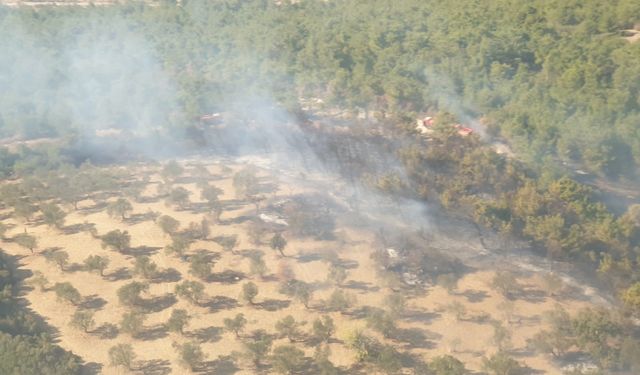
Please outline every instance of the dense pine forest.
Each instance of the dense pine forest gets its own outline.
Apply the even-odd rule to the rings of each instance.
[[[581,163],[589,170],[615,176],[633,176],[640,161],[639,110],[640,44],[624,40],[624,32],[639,23],[640,5],[632,0],[608,2],[592,1],[463,1],[454,3],[434,1],[338,1],[334,2],[206,1],[189,0],[178,6],[168,0],[155,7],[132,3],[111,7],[19,9],[1,9],[2,51],[2,93],[0,122],[3,135],[19,133],[29,137],[72,133],[91,125],[97,127],[184,126],[192,116],[224,109],[230,98],[261,92],[292,109],[301,97],[318,97],[337,107],[382,112],[386,115],[405,115],[437,110],[448,110],[463,120],[482,120],[488,133],[506,138],[525,160],[538,163],[551,157]],[[109,106],[89,111],[98,97],[108,99]],[[107,61],[98,72],[88,70],[91,61]]]
[[[355,125],[351,135],[310,134],[311,140],[321,159],[362,182],[392,196],[424,200],[510,238],[524,239],[547,257],[576,264],[594,276],[620,303],[621,317],[640,317],[640,205],[633,205],[623,212],[613,213],[594,190],[567,176],[563,163],[607,179],[637,185],[640,162],[640,42],[630,38],[640,27],[640,2],[634,0],[438,1],[425,0],[317,1],[219,1],[185,0],[82,7],[0,8],[0,136],[6,141],[48,139],[39,147],[0,148],[0,174],[20,181],[0,189],[3,207],[28,216],[38,211],[39,201],[57,197],[70,205],[109,184],[89,178],[93,149],[105,147],[95,135],[119,129],[139,138],[187,139],[203,148],[225,148],[203,135],[201,115],[228,111],[243,112],[242,105],[277,106],[291,117],[310,124],[303,104],[314,100],[328,113],[347,112]],[[22,367],[19,373],[77,374],[81,360],[51,344],[43,324],[15,304],[17,277],[8,257],[0,260],[0,346],[7,370]],[[604,369],[637,369],[640,344],[627,329],[630,321],[616,325],[610,315],[593,312],[566,324],[574,326],[574,341]],[[415,118],[431,113],[439,124],[429,142],[414,134]],[[370,165],[375,146],[398,158],[401,165],[386,169]],[[488,144],[496,139],[509,145],[517,157],[510,158],[495,153]],[[558,331],[539,339],[552,352],[563,344]],[[460,122],[475,129],[473,137],[461,137],[447,125]],[[368,126],[384,128],[384,138],[368,131]],[[140,148],[154,148],[142,141]]]

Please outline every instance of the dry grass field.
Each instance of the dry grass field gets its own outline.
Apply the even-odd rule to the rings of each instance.
[[[273,336],[273,347],[290,343],[274,329],[277,322],[290,314],[300,324],[298,337],[292,344],[302,350],[310,364],[318,343],[311,339],[313,321],[324,315],[331,316],[335,325],[335,332],[329,342],[330,360],[345,373],[372,373],[370,369],[356,362],[355,352],[347,347],[348,335],[359,329],[414,359],[429,360],[437,355],[449,354],[461,360],[469,370],[482,371],[482,358],[497,352],[499,344],[508,349],[516,359],[538,373],[559,374],[560,370],[550,357],[537,354],[528,347],[527,340],[544,328],[543,314],[559,304],[571,313],[588,305],[588,301],[565,294],[554,296],[545,292],[544,275],[513,269],[520,285],[518,294],[508,299],[491,286],[496,269],[467,268],[456,284],[447,289],[432,283],[411,287],[407,285],[391,287],[377,276],[380,267],[372,256],[378,247],[375,230],[357,224],[353,213],[336,213],[334,238],[322,239],[294,235],[287,227],[281,226],[287,242],[283,256],[269,245],[274,231],[265,233],[258,244],[249,234],[251,223],[259,220],[255,205],[236,196],[233,175],[248,165],[238,160],[224,161],[193,160],[180,162],[185,172],[171,184],[190,191],[190,203],[183,209],[165,203],[165,199],[158,196],[162,165],[135,165],[126,167],[134,180],[149,182],[138,200],[129,199],[133,207],[124,220],[107,215],[106,205],[119,197],[115,194],[79,202],[77,210],[66,206],[66,222],[60,230],[46,226],[37,217],[29,223],[6,219],[12,226],[7,238],[26,231],[37,237],[38,245],[33,254],[11,241],[4,244],[6,253],[19,256],[21,269],[31,274],[42,273],[48,281],[44,289],[32,286],[28,277],[22,290],[25,303],[52,327],[61,346],[81,356],[97,374],[180,374],[192,372],[181,364],[177,347],[187,342],[199,342],[205,357],[193,372],[209,374],[231,374],[274,373],[267,359],[259,370],[242,355],[253,331],[262,330]],[[297,195],[327,193],[314,190],[311,176],[285,178],[265,169],[255,166],[260,186],[271,186],[259,208],[260,213],[268,212],[269,206]],[[171,216],[179,221],[182,229],[207,217],[212,231],[206,238],[193,241],[183,257],[169,254],[164,249],[172,240],[156,223],[158,214]],[[134,336],[117,330],[110,332],[109,325],[119,326],[123,315],[131,309],[119,302],[117,290],[133,281],[147,282],[149,286],[139,306],[145,318],[141,332]],[[403,294],[406,299],[406,307],[393,315],[396,331],[388,338],[367,325],[366,312],[371,308],[390,308],[384,301],[392,294]],[[217,222],[205,208],[195,176],[203,177],[200,164],[208,170],[207,183],[221,189],[222,214]],[[281,292],[281,284],[292,278],[311,284],[314,290],[307,306]],[[109,349],[119,343],[131,344],[136,356],[131,370],[110,365]],[[127,230],[131,237],[130,247],[122,252],[102,247],[100,236],[114,229]],[[195,304],[174,294],[175,286],[186,280],[200,281],[204,286],[204,296]],[[204,281],[190,273],[190,257],[199,252],[206,254],[212,266],[212,274]],[[84,298],[77,306],[57,298],[51,286],[69,281]],[[353,305],[341,311],[330,311],[325,303],[337,288],[355,296]],[[135,257],[147,255],[159,267],[156,276],[150,281],[134,273]],[[190,318],[182,334],[168,331],[165,325],[174,309],[186,309]],[[95,324],[86,332],[69,325],[76,309],[93,310]],[[91,255],[107,257],[110,263],[102,276],[84,269],[84,260]],[[224,319],[233,317],[243,313],[248,322],[239,337],[225,329]],[[262,251],[267,271],[263,277],[251,274],[250,257],[257,251]],[[341,283],[328,280],[329,260],[340,263],[347,274]],[[253,303],[245,303],[240,296],[246,282],[254,282],[259,290]],[[44,255],[63,251],[70,255],[63,271]],[[225,250],[216,238],[237,235],[238,243],[233,251]],[[506,333],[507,340],[496,340],[496,325]],[[81,229],[93,223],[97,233]],[[315,373],[314,367],[307,367],[302,373]],[[414,373],[406,365],[403,373]]]

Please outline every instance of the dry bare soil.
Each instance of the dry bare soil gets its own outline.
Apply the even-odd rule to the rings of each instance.
[[[246,218],[256,216],[254,204],[237,200],[232,184],[232,175],[246,165],[240,161],[181,161],[187,171],[175,184],[191,191],[191,202],[200,203],[200,192],[191,178],[194,163],[204,164],[211,173],[209,183],[224,191],[220,198],[225,207],[219,222],[213,225],[210,238],[222,235],[237,235],[240,241],[235,253],[224,251],[218,243],[210,239],[197,241],[191,245],[188,255],[204,249],[214,258],[213,276],[205,284],[206,300],[198,306],[173,296],[175,284],[187,280],[199,280],[189,273],[189,263],[163,251],[170,240],[152,219],[145,218],[145,213],[154,211],[179,219],[183,228],[191,222],[201,222],[204,212],[190,209],[178,210],[155,197],[161,165],[139,165],[125,167],[141,179],[148,175],[149,182],[141,200],[133,204],[133,211],[125,221],[109,217],[104,207],[106,202],[90,199],[80,202],[78,209],[69,208],[64,230],[51,229],[37,220],[29,223],[6,219],[13,226],[7,238],[27,230],[38,238],[39,245],[34,255],[10,241],[3,245],[5,252],[19,256],[22,270],[44,273],[51,285],[58,282],[70,282],[81,292],[86,307],[95,310],[96,327],[87,334],[68,325],[77,307],[56,299],[54,291],[30,287],[27,279],[22,290],[28,307],[44,318],[54,330],[61,346],[79,355],[99,373],[107,374],[144,373],[148,374],[189,373],[180,363],[174,344],[195,340],[200,343],[207,359],[199,372],[213,374],[249,374],[257,372],[250,362],[233,360],[235,352],[243,352],[242,343],[252,331],[262,329],[275,334],[274,323],[288,315],[306,324],[301,329],[309,333],[314,319],[325,314],[331,315],[336,325],[335,339],[331,340],[331,361],[348,373],[365,373],[362,367],[356,365],[355,354],[344,345],[344,338],[355,329],[361,329],[402,351],[427,360],[441,354],[451,354],[465,363],[468,369],[481,371],[483,357],[495,352],[493,321],[501,322],[512,334],[510,350],[520,362],[541,373],[561,373],[560,369],[551,359],[528,350],[526,340],[545,327],[541,314],[559,304],[572,313],[588,303],[567,295],[552,298],[543,292],[541,276],[534,273],[523,273],[519,279],[524,292],[511,301],[489,287],[495,270],[470,269],[460,280],[456,289],[452,291],[430,284],[407,290],[407,309],[395,320],[402,333],[394,340],[386,339],[369,329],[360,311],[366,306],[382,307],[384,298],[394,292],[383,284],[376,275],[377,266],[371,257],[375,247],[375,231],[352,224],[346,217],[337,217],[336,238],[330,241],[295,237],[284,231],[288,244],[283,257],[269,247],[267,234],[262,244],[256,245],[248,238]],[[137,339],[121,332],[114,336],[104,335],[105,324],[118,324],[128,308],[120,304],[115,291],[134,280],[145,281],[132,273],[134,257],[142,254],[150,256],[166,277],[151,282],[149,291],[143,295],[151,306],[147,311],[144,331]],[[321,256],[326,251],[335,251],[347,268],[347,277],[340,287],[356,296],[356,304],[345,313],[325,311],[323,302],[335,288],[327,279],[328,266]],[[278,271],[283,264],[290,265],[296,278],[313,284],[316,288],[308,308],[280,293]],[[102,247],[100,239],[85,231],[71,230],[78,224],[93,223],[100,235],[114,229],[127,230],[131,236],[131,249],[123,254]],[[314,193],[308,184],[292,182],[260,168],[261,183],[272,183],[277,187],[269,196],[269,200],[281,200],[295,194]],[[130,343],[137,355],[134,372],[109,365],[108,350],[118,343]],[[168,332],[163,326],[175,308],[186,309],[192,317],[183,335]],[[267,277],[250,276],[248,252],[255,249],[263,250],[268,271]],[[110,263],[104,277],[85,271],[81,265],[90,254],[109,257]],[[223,320],[242,312],[249,322],[241,338],[224,330]],[[70,258],[65,272],[44,259],[43,252],[52,251],[68,251]],[[243,284],[250,280],[258,285],[259,293],[253,305],[243,303],[240,297]],[[312,358],[315,346],[303,340],[294,344]],[[458,317],[449,306],[458,301],[465,309]],[[288,343],[287,338],[277,338],[273,346]]]

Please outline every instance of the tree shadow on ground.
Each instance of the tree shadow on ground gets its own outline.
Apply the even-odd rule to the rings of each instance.
[[[108,202],[104,201],[100,201],[98,202],[94,202],[93,206],[84,207],[80,207],[77,211],[84,215],[87,215],[100,212],[104,210],[108,205]]]
[[[167,283],[180,281],[182,278],[180,272],[173,268],[168,268],[158,272],[151,282],[156,283]]]
[[[79,224],[74,224],[66,226],[64,226],[61,230],[64,235],[70,235],[79,233],[85,231],[90,231],[91,229],[95,229],[95,224],[93,223],[77,223]]]
[[[345,288],[359,290],[365,292],[376,292],[380,290],[380,288],[376,286],[371,286],[372,284],[368,282],[366,282],[350,280],[350,281],[342,286]]]
[[[218,356],[218,358],[212,361],[204,362],[197,372],[207,375],[230,375],[234,374],[240,370],[236,365],[234,361],[231,356]]]
[[[220,282],[226,284],[232,284],[237,283],[246,278],[245,274],[241,272],[230,270],[226,270],[219,273],[214,273],[208,278],[208,282]]]
[[[145,311],[149,312],[149,313],[162,311],[174,305],[177,301],[175,295],[169,293],[162,296],[159,296],[144,300],[141,304]]]
[[[544,291],[537,289],[533,287],[526,286],[522,286],[520,291],[515,296],[516,299],[520,299],[526,301],[530,303],[542,303],[546,301],[547,295]]]
[[[418,349],[416,348],[425,349],[432,349],[436,347],[434,340],[440,339],[442,336],[438,334],[430,332],[427,335],[423,330],[415,328],[409,329],[396,329],[396,330],[393,336],[394,340],[406,343],[409,348]]]
[[[486,299],[489,296],[487,292],[469,289],[468,289],[458,294],[466,298],[468,302],[473,303],[479,303]]]
[[[168,334],[165,324],[158,324],[151,327],[147,328],[142,332],[137,335],[136,338],[143,341],[151,341],[163,338],[167,336]]]
[[[255,306],[261,309],[272,312],[286,308],[291,304],[291,300],[280,300],[270,299],[259,303],[256,303]]]
[[[118,336],[119,331],[116,325],[115,325],[111,323],[105,323],[100,326],[94,329],[91,333],[97,335],[99,338],[104,339],[113,339]]]
[[[252,216],[245,215],[241,215],[239,216],[222,220],[218,221],[220,225],[224,225],[241,224],[251,220]]]
[[[120,267],[107,275],[104,277],[110,281],[116,281],[127,280],[132,278],[132,276],[128,268],[124,267]]]
[[[147,213],[142,213],[138,214],[132,214],[128,217],[127,217],[122,221],[128,225],[134,225],[147,221],[152,221],[154,218],[150,215]]]
[[[90,362],[83,365],[81,370],[81,374],[84,375],[97,375],[102,373],[102,371],[103,365],[95,362]]]
[[[221,335],[224,330],[220,327],[212,326],[208,327],[202,328],[186,333],[185,336],[195,339],[202,343],[209,342],[211,343],[220,341],[222,337]]]
[[[98,310],[105,306],[107,303],[107,301],[95,294],[85,297],[83,302],[79,305],[80,308],[96,310]]]
[[[419,322],[429,324],[431,323],[442,315],[440,313],[423,311],[415,310],[411,310],[413,311],[408,311],[403,314],[404,319],[409,322]]]
[[[64,271],[69,273],[73,273],[86,270],[84,269],[86,268],[82,265],[78,263],[72,263],[65,266]]]
[[[322,254],[318,253],[305,253],[303,254],[299,254],[296,258],[296,260],[300,263],[307,263],[315,261],[319,261],[323,259]]]
[[[214,296],[207,303],[200,305],[203,307],[207,307],[210,312],[216,312],[222,310],[226,310],[235,308],[239,306],[237,300],[229,297],[223,296]]]
[[[153,359],[155,360],[140,361],[136,367],[138,371],[145,375],[166,375],[171,373],[170,362],[169,360],[159,359]]]
[[[151,256],[157,253],[157,251],[163,248],[159,247],[154,247],[146,246],[142,245],[144,246],[139,246],[134,248],[130,248],[122,252],[123,254],[132,256],[136,257],[141,256]]]

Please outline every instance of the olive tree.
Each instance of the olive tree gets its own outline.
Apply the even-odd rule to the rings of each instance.
[[[175,286],[175,293],[180,297],[185,299],[196,306],[204,297],[204,286],[202,283],[195,281],[189,281],[187,280]]]
[[[248,282],[243,285],[242,290],[241,298],[246,302],[253,305],[255,297],[258,295],[258,288],[256,284],[252,282]]]
[[[286,337],[290,342],[294,342],[301,336],[301,332],[299,328],[301,324],[295,321],[292,315],[288,315],[276,322],[275,327],[276,331],[283,337]]]
[[[491,282],[491,286],[500,293],[504,296],[508,298],[513,298],[513,296],[521,290],[520,286],[515,275],[511,272],[507,271],[498,271],[494,276]]]
[[[277,232],[271,239],[270,242],[270,246],[273,250],[277,250],[283,258],[284,256],[285,258],[284,250],[287,244],[287,240],[283,237],[281,233]]]
[[[20,234],[19,234],[14,237],[14,241],[20,246],[24,248],[29,249],[33,255],[34,249],[38,247],[37,238],[32,235],[26,233],[22,233]]]
[[[483,358],[483,369],[490,375],[516,375],[520,373],[521,367],[517,360],[514,359],[505,352],[501,351],[488,358]]]
[[[224,250],[232,253],[235,254],[234,248],[238,245],[238,240],[237,235],[233,235],[231,236],[224,236],[218,239],[217,241]]]
[[[328,342],[335,330],[333,319],[329,315],[324,315],[315,320],[312,327],[313,335],[316,339],[324,342]]]
[[[38,287],[41,292],[43,292],[47,290],[46,286],[49,282],[42,272],[39,271],[35,271],[33,275],[29,280],[29,283],[34,286]]]
[[[209,209],[214,209],[216,205],[219,205],[219,196],[224,192],[217,187],[213,186],[207,185],[202,190],[200,195],[201,199],[206,201]]]
[[[112,230],[101,237],[102,241],[102,248],[109,248],[115,250],[119,252],[123,252],[130,247],[130,242],[131,238],[128,232],[129,231]]]
[[[449,355],[442,355],[432,359],[428,366],[430,371],[435,375],[463,375],[467,373],[464,365],[461,361],[454,357]]]
[[[332,263],[329,269],[329,272],[327,276],[327,281],[332,282],[337,286],[341,286],[347,278],[347,273],[346,268],[341,265],[336,263]]]
[[[339,311],[343,312],[353,305],[355,302],[355,296],[349,293],[343,291],[337,288],[330,296],[327,302],[327,308],[332,311]]]
[[[43,220],[47,225],[54,228],[59,229],[63,227],[65,222],[66,214],[59,206],[53,203],[48,203],[40,206],[40,211],[42,212]]]
[[[78,305],[81,301],[82,297],[80,293],[71,283],[67,282],[58,283],[54,284],[53,289],[58,299],[66,301],[74,305]]]
[[[98,255],[91,255],[84,260],[85,269],[91,272],[98,272],[100,276],[104,276],[104,270],[108,267],[109,263],[109,259],[107,257],[103,257]]]
[[[272,360],[273,368],[277,373],[284,374],[288,374],[297,373],[301,371],[305,363],[305,359],[304,352],[292,345],[281,345],[274,348],[272,355]]]
[[[130,344],[117,344],[109,349],[109,357],[111,366],[117,367],[118,366],[123,366],[129,370],[133,370],[133,363],[136,356]]]
[[[237,339],[240,337],[240,333],[244,328],[247,322],[246,319],[242,313],[238,313],[234,318],[225,318],[223,321],[226,330],[234,333]]]
[[[212,268],[211,264],[209,260],[209,256],[204,252],[199,252],[189,259],[190,264],[190,273],[202,280],[206,280],[210,277],[212,272]]]
[[[190,317],[185,309],[174,309],[169,319],[166,324],[167,329],[172,332],[176,332],[184,335],[184,327],[189,323]]]
[[[180,222],[172,217],[167,215],[161,215],[157,220],[158,225],[165,234],[171,235],[175,234],[179,230]]]
[[[144,325],[145,315],[137,311],[131,311],[123,313],[120,325],[120,329],[122,332],[127,333],[134,337],[138,336],[142,332]]]
[[[172,160],[166,164],[163,168],[160,173],[162,177],[165,181],[170,180],[175,180],[181,176],[184,172],[184,168],[176,161]]]
[[[118,297],[121,304],[126,306],[131,307],[135,306],[141,303],[142,299],[140,294],[147,291],[149,287],[149,284],[133,281],[119,288],[117,292]]]
[[[124,221],[126,218],[127,213],[133,211],[133,206],[127,199],[123,198],[119,198],[113,202],[108,205],[107,210],[108,215],[114,218],[119,218]]]
[[[204,353],[198,343],[191,341],[193,342],[188,342],[181,345],[176,345],[176,349],[178,350],[179,358],[181,365],[189,370],[193,371],[204,361],[205,357]]]
[[[69,255],[66,251],[60,250],[52,252],[48,255],[46,259],[51,262],[55,263],[59,268],[63,272],[65,268],[69,261]]]
[[[171,190],[167,199],[167,205],[174,205],[183,210],[189,206],[190,200],[189,201],[190,192],[186,189],[182,187],[178,187]]]
[[[94,312],[90,310],[82,310],[78,309],[74,314],[70,322],[70,326],[74,328],[82,330],[86,333],[89,333],[91,329],[95,326],[95,321],[93,317],[94,316]]]
[[[185,253],[189,248],[191,244],[191,240],[185,236],[176,234],[172,236],[172,243],[165,247],[165,254],[174,254],[180,257],[183,257]]]
[[[262,252],[256,252],[250,256],[250,274],[260,276],[258,277],[264,278],[264,277],[268,271],[266,264],[264,261]]]
[[[249,341],[244,343],[245,353],[250,360],[251,360],[255,367],[260,367],[263,359],[265,358],[271,349],[272,341],[270,337],[263,331],[259,331],[254,334],[253,338]]]

